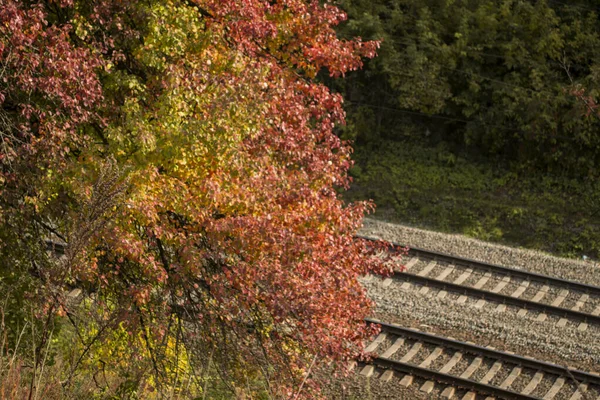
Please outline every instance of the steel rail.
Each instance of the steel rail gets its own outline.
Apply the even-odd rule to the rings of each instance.
[[[411,338],[418,341],[450,348],[466,353],[476,355],[482,355],[486,357],[553,374],[568,378],[573,378],[580,382],[588,382],[596,385],[600,385],[600,375],[598,375],[538,360],[480,346],[453,339],[446,338],[432,334],[416,330],[382,322],[374,319],[366,319],[365,321],[370,324],[377,324],[381,326],[383,331],[399,336]]]
[[[600,315],[593,315],[578,311],[523,299],[479,289],[473,287],[460,285],[406,272],[394,272],[393,277],[400,280],[417,282],[427,286],[434,287],[450,291],[469,295],[479,298],[489,300],[503,304],[506,304],[537,311],[582,322],[600,324]]]
[[[380,367],[394,370],[408,374],[419,376],[423,378],[429,379],[448,384],[452,386],[463,388],[505,399],[526,400],[541,400],[541,398],[527,395],[516,392],[510,390],[464,378],[431,370],[417,366],[385,358],[378,357],[371,362]]]
[[[600,287],[541,274],[485,262],[468,258],[446,254],[414,247],[409,247],[409,254],[416,257],[422,257],[447,262],[452,264],[478,268],[478,269],[497,273],[503,275],[510,276],[541,283],[550,284],[562,287],[570,288],[590,294],[595,294],[600,295]],[[380,241],[383,239],[362,235],[354,235],[358,238],[370,241]],[[389,242],[395,247],[408,247],[394,242]]]

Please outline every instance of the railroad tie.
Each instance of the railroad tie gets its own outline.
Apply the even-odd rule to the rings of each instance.
[[[365,352],[371,352],[375,351],[380,344],[386,339],[387,335],[386,333],[381,333],[377,336],[377,338],[375,339],[365,348]]]
[[[399,383],[401,385],[407,387],[411,385],[414,379],[414,376],[412,375],[405,375]]]
[[[408,353],[407,353],[401,358],[400,362],[402,363],[406,363],[408,362],[418,353],[422,346],[422,342],[415,342],[411,348]],[[409,375],[405,375],[400,382],[400,385],[407,387],[411,385],[413,381],[414,377],[415,376]]]
[[[400,362],[402,363],[406,363],[410,361],[418,352],[420,350],[422,346],[422,342],[418,342],[414,343],[410,350],[401,358]]]
[[[497,373],[502,367],[502,362],[498,361],[496,361],[492,366],[488,372],[486,374],[480,381],[480,383],[487,384],[492,380]]]
[[[386,339],[387,335],[384,333],[380,333],[374,341],[372,342],[365,348],[365,352],[371,352],[375,351],[380,344]],[[375,366],[373,365],[367,365],[361,370],[360,375],[367,377],[368,377],[372,376],[375,370]]]
[[[460,352],[455,352],[452,358],[441,368],[439,372],[442,373],[446,374],[450,372],[453,367],[460,361],[462,357],[462,353]]]
[[[437,264],[437,262],[436,261],[432,261],[428,263],[425,268],[424,268],[416,274],[419,276],[425,277],[426,276],[434,269]]]
[[[541,299],[547,294],[549,290],[549,286],[545,285],[534,295],[534,297],[530,300],[533,302],[540,302]]]
[[[380,376],[380,380],[383,382],[388,382],[392,379],[394,375],[394,371],[392,370],[387,370]]]
[[[500,282],[490,291],[493,293],[498,293],[502,290],[507,286],[511,279],[509,276],[504,276]]]
[[[580,311],[588,300],[589,299],[589,295],[587,294],[582,294],[576,303],[572,308],[573,311]]]
[[[434,381],[430,380],[428,380],[421,386],[420,391],[428,394],[431,393],[434,388],[435,384]]]
[[[567,324],[568,320],[565,318],[560,318],[558,322],[557,321],[557,326],[560,327],[565,327]]]
[[[408,263],[404,265],[404,271],[408,271],[411,268],[418,263],[419,260],[418,257],[413,257]]]
[[[453,283],[457,285],[460,285],[468,279],[471,275],[473,271],[474,270],[470,268],[464,271]]]
[[[540,313],[536,319],[536,321],[541,322],[545,321],[547,318],[547,314],[543,313],[541,313],[541,315]]]
[[[412,287],[411,283],[407,282],[405,282],[401,285],[401,289],[406,290],[408,290]]]
[[[488,384],[502,367],[502,363],[500,361],[496,361],[492,366],[488,372],[486,374],[480,381],[480,383],[484,384]],[[467,392],[463,398],[463,400],[470,400],[475,399],[476,395],[476,393],[471,391]],[[485,400],[490,399],[494,399],[493,397],[489,397]]]
[[[483,299],[480,299],[476,302],[475,307],[478,308],[483,308],[487,302],[487,301]]]
[[[357,364],[358,363],[354,360],[352,360],[348,362],[347,369],[349,371],[353,371]]]
[[[481,289],[488,282],[491,277],[491,272],[485,272],[483,276],[475,283],[474,288],[477,289]],[[475,307],[478,308],[483,308],[487,302],[487,301],[483,299],[480,299],[476,302]]]
[[[432,352],[419,366],[422,368],[429,368],[432,362],[436,360],[442,353],[444,348],[440,347],[436,347]]]
[[[528,281],[523,281],[520,285],[510,296],[514,298],[519,298],[526,290],[529,286],[530,282]]]
[[[533,392],[535,389],[539,384],[543,378],[545,373],[538,371],[531,380],[521,393],[522,394],[527,395]]]
[[[571,396],[569,400],[581,400],[587,391],[588,384],[584,383],[580,385],[579,386],[576,392]]]
[[[562,377],[558,377],[560,378],[557,378],[553,385],[548,392],[544,395],[543,400],[552,400],[564,385],[566,380]]]
[[[443,347],[436,347],[432,352],[418,367],[424,368],[428,368],[431,364],[434,361],[441,355],[443,351]],[[434,381],[428,380],[422,385],[420,389],[422,392],[429,393],[433,390],[434,386]]]
[[[558,307],[565,301],[567,296],[568,296],[569,292],[567,289],[562,289],[559,293],[557,297],[552,301],[551,305],[557,307]],[[568,320],[564,318],[560,318],[557,324],[558,327],[563,327],[567,325]]]
[[[585,305],[585,304],[589,299],[589,295],[587,294],[582,294],[576,303],[572,308],[573,311],[580,311]],[[581,331],[585,331],[587,329],[588,325],[588,324],[584,322],[581,322],[578,326],[577,330]]]
[[[437,297],[441,299],[445,298],[447,296],[448,292],[444,290],[442,290],[438,293]]]
[[[598,305],[592,313],[592,315],[596,316],[600,315],[600,305]]]
[[[413,257],[413,258],[409,260],[409,262],[404,265],[403,271],[407,271],[419,262],[419,258],[417,257]],[[394,280],[390,277],[387,278],[382,281],[382,285],[384,287],[389,287],[393,281]],[[404,289],[408,289],[406,286],[405,288],[403,283],[402,288]]]
[[[394,344],[387,349],[380,357],[383,358],[389,358],[398,351],[399,348],[404,344],[405,340],[404,338],[398,338],[394,343]],[[380,381],[386,382],[390,381],[394,375],[394,372],[391,370],[386,370],[380,377]]]
[[[403,338],[398,338],[394,343],[394,344],[387,349],[380,357],[383,358],[389,358],[394,354],[395,354],[398,349],[404,344],[405,339]]]
[[[539,302],[545,297],[549,290],[549,286],[545,285],[536,293],[536,295],[530,300],[534,302]],[[542,322],[546,320],[548,316],[544,313],[540,313],[536,319],[538,322]]]
[[[471,391],[468,391],[462,398],[462,400],[475,400],[476,396],[476,393]]]
[[[532,299],[532,301],[536,302],[540,302],[541,299],[547,294],[549,290],[548,286],[544,285]],[[544,313],[540,313],[536,319],[538,322],[542,322],[546,320],[548,315]]]
[[[373,365],[367,365],[361,370],[360,375],[367,377],[367,378],[372,376],[375,370],[375,366]]]
[[[499,387],[503,389],[506,389],[510,387],[517,377],[521,374],[523,368],[519,367],[514,367],[508,377],[501,383]]]
[[[478,280],[474,286],[475,289],[481,289],[489,280],[491,276],[491,272],[485,272],[483,276]]]
[[[452,369],[462,358],[462,352],[455,352],[452,358],[441,368],[439,372],[445,374],[449,373]],[[444,390],[441,395],[442,397],[450,399],[453,397],[456,389],[451,386],[447,386]]]
[[[467,379],[469,379],[481,364],[483,360],[481,357],[476,357],[469,366],[460,376],[460,378]]]
[[[552,301],[551,305],[555,307],[559,307],[565,300],[569,293],[570,292],[566,289],[562,289],[559,293],[557,297]]]
[[[445,280],[450,274],[454,271],[455,267],[454,265],[449,265],[434,279],[441,281]]]
[[[445,398],[450,399],[454,396],[456,390],[457,389],[451,386],[447,386],[441,394],[441,397]]]

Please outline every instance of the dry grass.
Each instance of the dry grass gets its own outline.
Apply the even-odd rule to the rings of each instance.
[[[7,330],[2,317],[0,321],[0,400],[26,399],[31,400],[50,400],[59,399],[63,400],[91,398],[94,390],[93,383],[91,379],[87,385],[81,383],[75,388],[65,389],[60,381],[63,373],[62,363],[58,361],[49,365],[48,361],[49,347],[44,352],[43,359],[38,363],[30,362],[22,355],[24,339],[31,324],[27,323],[21,330],[15,343],[11,347],[9,343]]]

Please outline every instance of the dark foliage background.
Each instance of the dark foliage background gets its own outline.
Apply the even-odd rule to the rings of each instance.
[[[597,178],[600,172],[600,122],[598,110],[600,26],[598,19],[600,3],[596,1],[514,0],[341,0],[342,7],[349,13],[349,19],[340,27],[340,36],[383,40],[377,58],[368,61],[362,71],[354,72],[345,80],[329,80],[328,84],[345,95],[349,124],[340,131],[342,136],[354,140],[356,165],[352,170],[355,180],[349,199],[373,198],[379,206],[378,217],[450,232],[460,232],[479,238],[546,250],[567,256],[599,255],[599,221]]]

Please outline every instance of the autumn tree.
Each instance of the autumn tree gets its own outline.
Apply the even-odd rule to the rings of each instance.
[[[0,158],[0,246],[3,280],[20,286],[27,300],[39,305],[37,315],[46,325],[59,322],[68,327],[74,342],[64,383],[67,387],[82,367],[128,377],[137,384],[157,388],[177,387],[186,375],[202,388],[204,371],[214,366],[229,388],[254,396],[263,391],[272,397],[317,396],[315,382],[304,380],[308,371],[331,362],[339,370],[362,349],[362,340],[372,332],[362,321],[372,307],[357,279],[360,274],[385,268],[365,244],[352,240],[369,203],[344,205],[336,193],[349,184],[350,147],[332,132],[344,119],[342,98],[314,80],[318,72],[338,76],[360,67],[362,57],[373,57],[377,43],[338,39],[333,29],[346,15],[328,1],[292,0],[46,1],[0,1],[0,104],[2,151]],[[41,333],[35,348],[38,361],[49,336]],[[46,251],[51,242],[55,252]]]

